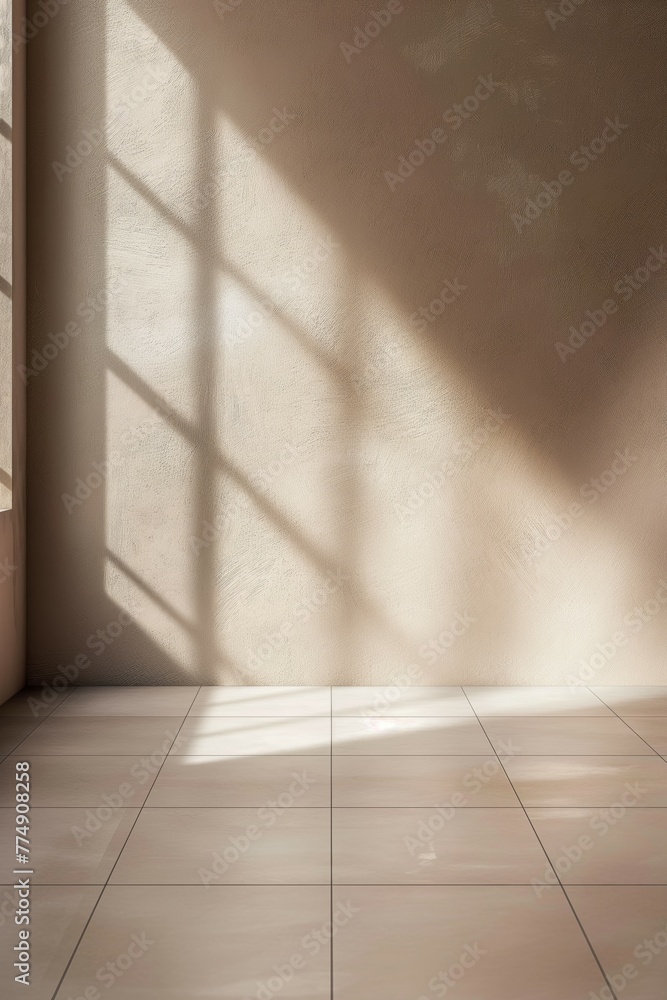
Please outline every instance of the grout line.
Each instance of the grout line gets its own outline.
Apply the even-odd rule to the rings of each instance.
[[[556,867],[552,865],[551,860],[524,805],[519,796],[501,758],[496,752],[495,747],[491,744],[496,757],[523,809],[525,815],[545,856],[548,865],[558,880],[558,884],[585,939],[603,978],[614,1000],[618,1000],[617,996],[611,985],[600,960],[576,911],[564,887]],[[481,719],[474,713],[488,740],[489,739]],[[472,709],[474,710],[472,703],[468,699]],[[469,697],[464,690],[465,698]]]
[[[591,688],[586,688],[595,697],[612,712],[614,716],[627,726],[628,729],[632,732],[650,748],[653,752],[657,754],[657,751],[650,745],[646,739],[645,739],[630,726],[626,719],[617,714],[613,708],[605,703]],[[658,716],[656,717],[647,717],[650,718],[662,718],[662,716]],[[636,717],[630,716],[631,719]],[[641,719],[645,717],[637,717]]]
[[[101,899],[122,854],[143,810],[143,805],[138,808],[137,815],[120,850],[95,903],[62,974],[53,992],[51,1000],[55,1000],[74,959],[82,940],[95,913]],[[167,751],[151,785],[152,790],[167,759],[169,751]],[[187,716],[186,712],[177,731],[171,746],[175,744]],[[194,696],[190,708],[201,689],[199,685]]]
[[[290,811],[343,810],[369,811],[376,810],[432,810],[442,806],[442,800],[418,805],[410,804],[395,804],[370,806],[364,805],[290,805]],[[128,809],[149,810],[207,810],[212,811],[235,810],[255,810],[264,807],[266,802],[258,802],[254,804],[208,806],[176,805],[141,805],[113,807],[118,811]],[[572,811],[610,809],[619,803],[616,801],[593,805],[569,804],[550,805],[546,806],[533,803],[525,803],[525,808],[544,811],[559,811],[565,809]],[[454,807],[459,811],[490,810],[511,810],[524,809],[524,804],[520,803],[509,805],[477,806],[468,805]],[[101,808],[98,801],[93,803],[73,805],[66,804],[43,806],[31,806],[31,810],[36,809],[44,810],[48,809],[73,810]],[[638,812],[650,810],[667,811],[667,804],[663,806],[627,806],[628,812]],[[0,810],[8,809],[13,810],[13,806],[0,806]]]
[[[33,888],[49,887],[94,888],[108,889],[141,887],[146,888],[159,888],[163,886],[184,888],[223,889],[230,887],[266,887],[275,889],[314,886],[329,887],[330,882],[304,882],[294,883],[288,882],[272,883],[247,882],[241,883],[221,883],[217,885],[204,886],[199,882],[114,883],[108,887],[105,883],[40,883],[33,883]],[[333,887],[396,887],[408,889],[474,887],[487,888],[504,887],[531,888],[530,883],[510,883],[496,882],[492,883],[472,882],[405,882],[401,883],[379,882],[366,883],[336,882]],[[582,887],[591,888],[641,888],[666,887],[667,883],[652,882],[650,883],[565,883],[561,888],[577,889]],[[0,882],[0,888],[13,888],[12,884]],[[559,888],[554,884],[548,888]]]
[[[3,758],[3,762],[8,757],[18,755],[17,752],[26,740],[35,733],[40,726],[50,717],[54,710],[66,701],[70,697],[73,692],[73,687],[59,702],[50,709],[44,717],[40,719],[30,732]],[[9,719],[13,718],[26,719],[30,719],[30,716],[4,716],[1,718]]]

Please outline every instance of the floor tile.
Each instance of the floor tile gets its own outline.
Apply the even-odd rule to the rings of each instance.
[[[477,756],[338,756],[333,758],[333,804],[342,807],[406,807],[433,806],[449,804],[464,805],[495,807],[519,806],[518,800],[497,757],[493,755]]]
[[[185,716],[190,708],[197,693],[198,687],[169,686],[165,687],[148,686],[82,687],[75,688],[69,698],[54,710],[53,716],[112,716],[116,717]]]
[[[588,1000],[598,996],[605,983],[560,887],[551,888],[539,899],[529,887],[437,886],[345,886],[334,889],[335,904],[344,903],[354,912],[348,932],[337,937],[334,944],[335,1000],[430,1000],[451,995],[459,1000]]]
[[[106,881],[138,814],[137,808],[101,809],[63,808],[33,808],[30,812],[30,857],[34,874],[32,880],[34,884],[100,885]],[[15,855],[14,844],[15,811],[3,807],[0,811],[0,870],[6,872],[13,871]]]
[[[636,808],[623,809],[528,809],[528,814],[547,853],[563,884],[667,884],[667,809]]]
[[[157,756],[152,758],[133,756],[34,756],[30,758],[31,807],[65,807],[138,806],[142,805],[165,757]],[[22,758],[12,755],[0,763],[0,806],[14,805],[16,792],[15,765]]]
[[[65,699],[69,696],[71,689],[58,693],[42,687],[26,687],[0,706],[0,717],[26,717],[41,720],[47,716]]]
[[[0,722],[0,757],[10,753],[20,745],[35,729],[41,725],[41,720],[32,718],[7,716],[2,718]],[[23,752],[23,746],[20,751]]]
[[[659,754],[667,755],[667,718],[654,718],[626,717],[625,721],[638,735],[642,739]]]
[[[629,716],[637,717],[644,716],[656,716],[667,717],[667,686],[620,686],[616,687],[592,687],[591,690],[607,705],[616,713],[622,717]]]
[[[172,745],[182,721],[181,717],[149,718],[109,717],[74,717],[68,718],[49,716],[21,746],[20,753],[27,755],[119,755],[165,754]]]
[[[482,718],[483,726],[495,748],[511,746],[511,754],[528,755],[651,755],[650,748],[621,720],[615,717],[601,718],[542,717],[538,718]]]
[[[271,687],[259,686],[257,687],[202,687],[194,702],[189,714],[193,716],[262,717],[304,717],[331,716],[331,691],[329,687],[313,687],[303,686]]]
[[[28,987],[14,980],[15,970],[9,975],[17,956],[13,949],[18,941],[18,929],[13,918],[18,900],[17,891],[11,886],[0,886],[0,966],[2,970],[2,1000],[50,1000],[102,889],[98,886],[42,886],[32,885],[30,897],[31,909],[30,943],[31,947],[30,983]],[[11,920],[4,915],[11,914]]]
[[[407,717],[429,717],[470,716],[474,714],[461,687],[378,686],[380,687],[334,687],[332,693],[333,715],[338,716]]]
[[[167,758],[152,789],[147,802],[147,806],[178,807],[262,807],[275,800],[279,806],[291,802],[300,807],[328,807],[330,803],[330,758],[326,756],[300,756],[277,755],[245,757],[234,756],[215,759],[193,756],[173,756]]]
[[[198,718],[190,716],[185,721],[179,737],[179,744],[171,753],[180,755],[213,757],[239,755],[245,756],[266,754],[309,755],[330,755],[331,737],[331,720],[327,718],[232,718],[214,717]]]
[[[505,761],[505,766],[515,790],[524,805],[539,807],[593,807],[612,806],[618,803],[656,807],[667,807],[667,763],[661,757],[617,756],[599,756],[527,757],[517,756]]]
[[[81,997],[88,986],[97,982],[97,970],[127,952],[134,933],[141,939],[144,951],[112,986],[113,1000],[203,1000],[210,997],[231,1000],[274,995],[267,983],[278,984],[277,996],[307,1000],[330,1000],[330,946],[318,944],[330,915],[329,887],[312,886],[213,886],[110,886],[105,889],[72,964],[57,995],[57,1000]],[[275,966],[287,969],[284,977],[278,978]]]
[[[445,809],[407,808],[333,809],[334,883],[339,884],[427,883],[432,884],[528,884],[543,871],[547,861],[522,808],[502,809],[467,808]]]
[[[330,884],[330,813],[328,809],[285,809],[279,815],[275,809],[152,808],[141,813],[111,879],[112,884],[242,884]]]
[[[618,996],[626,1000],[656,1000],[667,995],[667,886],[584,886],[568,888],[568,895],[599,959]]]
[[[465,686],[464,690],[476,714],[481,717],[560,716],[571,717],[609,716],[613,714],[588,688],[511,686],[507,687],[485,687]]]
[[[410,754],[427,756],[449,754],[475,755],[480,754],[493,755],[493,751],[479,723],[473,718],[333,718],[333,755],[401,755]]]

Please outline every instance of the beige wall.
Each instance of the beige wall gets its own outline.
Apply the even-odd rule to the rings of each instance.
[[[2,286],[0,290],[0,317],[3,339],[0,367],[0,507],[9,508],[0,511],[0,704],[23,686],[25,678],[25,387],[15,368],[25,357],[25,131],[25,51],[20,49],[11,55],[11,32],[7,33],[5,18],[9,17],[12,4],[3,2],[1,11],[3,43],[2,56],[2,114],[0,200],[2,243],[0,251]],[[23,15],[23,3],[14,1],[14,18],[17,23]],[[8,66],[13,84],[13,113],[9,83]],[[13,211],[13,246],[12,241],[12,207]]]
[[[30,425],[30,662],[33,681],[49,680],[60,665],[84,683],[361,683],[390,681],[410,664],[419,683],[666,682],[667,576],[665,326],[667,266],[657,264],[633,288],[624,282],[666,238],[664,173],[667,9],[651,1],[585,3],[551,25],[542,3],[474,0],[406,4],[363,49],[341,49],[384,3],[230,0],[214,5],[196,0],[88,0],[63,6],[29,43],[30,125],[30,346],[35,369],[28,381]],[[594,320],[579,349],[558,356],[571,328]],[[420,164],[416,143],[440,128],[436,150]],[[594,142],[588,159],[576,148]]]

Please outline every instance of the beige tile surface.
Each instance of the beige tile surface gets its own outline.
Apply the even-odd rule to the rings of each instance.
[[[111,879],[113,884],[203,884],[207,881],[212,884],[328,884],[330,880],[330,814],[328,809],[287,809],[278,814],[277,809],[153,808],[141,813]]]
[[[126,687],[100,687],[76,687],[69,697],[54,710],[53,716],[132,716],[151,717],[185,716],[190,708],[198,690],[197,686],[184,687],[176,686],[170,687],[148,686]]]
[[[499,750],[511,741],[514,753],[522,755],[651,755],[651,750],[623,721],[615,717],[601,718],[546,717],[540,718],[527,718],[486,718],[482,720],[485,730],[494,746]]]
[[[667,718],[657,717],[652,718],[632,717],[626,717],[627,724],[652,748],[658,753],[663,755],[667,755]]]
[[[667,685],[665,686],[643,686],[594,687],[590,689],[607,705],[621,717],[630,716],[634,717],[649,716],[667,717]]]
[[[101,809],[61,808],[38,808],[30,810],[30,856],[34,884],[81,885],[101,885],[106,881],[138,814],[137,808]],[[14,870],[14,810],[3,807],[0,811],[0,870],[6,872]]]
[[[65,699],[71,694],[71,688],[60,693],[41,687],[26,687],[0,706],[0,717],[26,717],[41,720],[47,716]]]
[[[108,992],[116,1000],[185,1000],[257,998],[260,986],[276,975],[275,969],[296,958],[291,979],[285,980],[276,996],[312,1000],[330,1000],[329,946],[318,945],[317,936],[330,918],[329,886],[213,886],[208,888],[201,886],[109,886],[105,890],[56,999],[78,998],[91,983],[95,983],[97,970],[116,956],[126,954],[133,934],[144,935],[145,950]]]
[[[563,884],[667,884],[667,809],[649,809],[638,807],[625,810],[591,809],[528,809],[528,814],[546,850],[552,865],[558,872]]]
[[[667,807],[667,762],[660,757],[620,756],[599,756],[525,757],[517,756],[505,761],[505,766],[515,790],[524,805],[542,807],[612,806],[617,804]]]
[[[171,752],[176,755],[217,757],[235,755],[246,756],[268,754],[306,755],[330,755],[331,737],[331,720],[327,718],[285,718],[205,717],[199,718],[190,716],[185,721],[179,737],[179,744]]]
[[[20,748],[20,753],[29,757],[33,754],[40,755],[164,755],[172,745],[183,720],[179,717],[73,717],[69,718],[49,716]]]
[[[338,884],[426,883],[431,884],[527,884],[544,869],[547,861],[536,837],[522,809],[518,807],[505,809],[463,809],[444,811],[416,808],[333,809],[334,882]]]
[[[496,755],[474,756],[337,756],[333,758],[333,805],[361,807],[367,806],[394,807],[437,806],[446,804],[484,806],[517,806],[518,800]]]
[[[137,806],[142,805],[165,757],[117,756],[34,756],[30,757],[30,805],[43,807],[60,806],[116,807],[120,805]],[[0,806],[12,806],[16,795],[15,764],[22,758],[12,755],[0,763]]]
[[[338,716],[404,717],[425,717],[470,716],[474,714],[461,687],[389,686],[374,687],[334,687],[332,693],[333,715]]]
[[[574,886],[567,889],[568,895],[599,958],[618,995],[625,1000],[654,1000],[667,996],[667,886]]]
[[[408,754],[428,756],[435,755],[492,755],[493,751],[479,723],[473,718],[333,718],[333,755],[403,755]]]
[[[16,959],[14,948],[17,943],[18,928],[13,918],[18,899],[17,891],[10,885],[0,887],[0,963],[3,1000],[50,1000],[101,891],[100,886],[33,886],[30,894],[31,912],[30,938],[31,952],[30,986],[15,982],[12,967]]]
[[[334,943],[335,1000],[431,1000],[444,996],[465,1000],[592,1000],[604,986],[604,980],[560,888],[549,888],[539,900],[530,887],[468,886],[347,886],[334,889],[334,901],[346,901],[356,912],[349,925]]]
[[[613,714],[586,686],[574,689],[567,687],[530,687],[526,686],[508,687],[482,687],[466,686],[464,690],[476,714],[481,717],[536,716],[574,717],[609,716]]]
[[[202,687],[194,702],[189,714],[195,716],[262,717],[304,717],[331,716],[331,689],[327,687],[290,686],[282,687],[259,687]]]
[[[167,758],[151,791],[147,802],[147,806],[214,807],[262,807],[274,801],[280,806],[290,802],[298,806],[325,807],[330,806],[330,760],[328,756],[290,756],[286,755],[241,757],[237,756],[215,758],[177,755]]]

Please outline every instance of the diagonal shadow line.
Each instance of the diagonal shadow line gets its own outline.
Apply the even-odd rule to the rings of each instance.
[[[12,141],[12,128],[10,124],[5,120],[0,117],[0,136],[1,136],[10,142]]]
[[[4,294],[8,299],[12,300],[12,287],[11,283],[4,278],[5,277],[0,276],[0,293]]]
[[[246,474],[228,459],[199,439],[195,428],[169,405],[152,389],[122,360],[111,349],[107,349],[108,368],[152,408],[161,414],[184,438],[203,451],[207,460],[221,472],[231,477],[254,504],[295,547],[309,558],[323,574],[337,575],[341,569],[341,562],[336,562],[299,531],[278,507],[256,491]],[[368,596],[359,589],[358,581],[351,581],[348,590],[363,611],[384,628],[393,640],[410,656],[414,651],[414,643],[401,633]],[[347,573],[347,566],[342,564],[343,571]]]
[[[112,154],[108,153],[109,163],[129,185],[159,214],[198,250],[204,251],[217,266],[244,287],[257,301],[270,300],[272,307],[272,312],[299,343],[325,369],[327,374],[336,377],[340,383],[351,390],[352,367],[343,365],[311,340],[306,334],[279,306],[272,298],[238,270],[233,263],[226,259],[209,246],[204,246],[192,228],[167,207],[162,200],[151,191],[149,187]]]
[[[12,479],[11,475],[4,470],[5,469],[0,468],[0,485],[10,489],[12,488]]]

